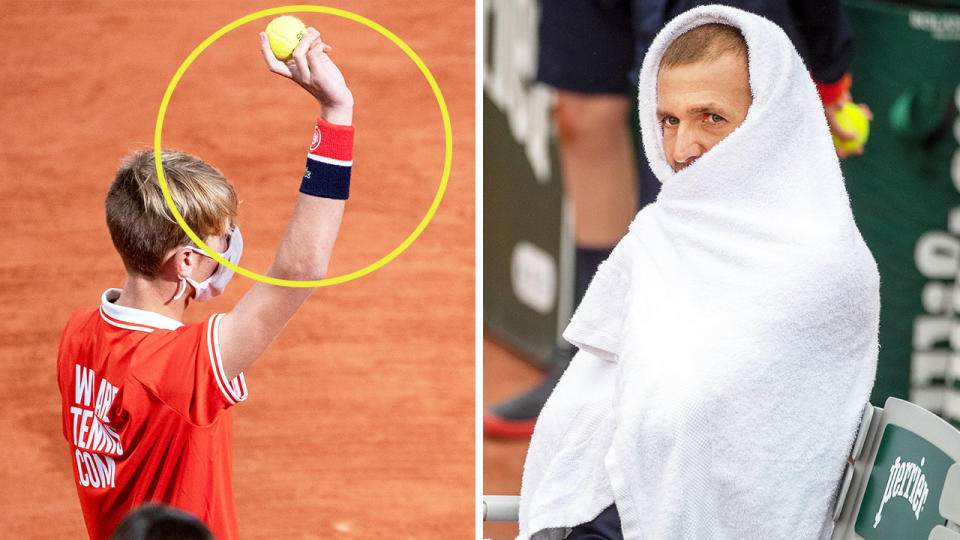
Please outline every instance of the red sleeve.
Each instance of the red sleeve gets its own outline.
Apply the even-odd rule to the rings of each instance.
[[[137,358],[132,360],[130,375],[138,381],[152,394],[195,424],[206,425],[212,423],[220,412],[247,398],[247,391],[243,373],[229,381],[225,376],[220,355],[217,329],[223,314],[215,314],[202,323],[184,326],[174,331],[155,332],[143,341],[137,349]]]

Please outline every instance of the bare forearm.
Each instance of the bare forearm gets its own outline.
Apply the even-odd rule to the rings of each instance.
[[[279,245],[272,265],[268,273],[272,277],[294,280],[319,280],[325,277],[344,211],[345,201],[300,194],[287,229]]]
[[[302,188],[293,213],[270,270],[270,276],[286,279],[299,280],[317,280],[325,277],[345,206],[345,199],[327,198],[330,193],[325,193],[321,196],[310,195],[311,190]],[[350,126],[352,122],[352,95],[346,91],[346,97],[343,103],[322,105],[321,118],[331,124]],[[352,132],[349,138],[352,146]],[[308,160],[308,176],[310,169]]]
[[[233,378],[254,362],[279,333],[310,294],[314,288],[284,287],[258,282],[221,321],[221,348],[225,373],[228,378]],[[300,194],[288,227],[278,247],[273,264],[268,272],[270,277],[301,281],[321,279],[325,276],[344,210],[344,201],[323,198]]]
[[[271,277],[299,281],[313,281],[325,278],[340,225],[349,188],[349,170],[312,169],[308,159],[308,173],[304,178],[290,222],[278,247],[273,263],[267,273]],[[278,334],[311,293],[313,288],[289,287],[257,283],[220,322],[219,331],[221,358],[226,376],[232,379],[254,362]],[[293,60],[283,63],[271,54],[266,34],[260,33],[261,50],[270,71],[294,81],[317,98],[324,122],[318,124],[318,131],[331,124],[339,126],[352,126],[353,97],[339,70],[325,51],[329,49],[322,41],[315,29],[311,28],[293,52]],[[352,162],[352,129],[333,126],[327,136],[315,138],[319,148],[311,148],[311,152],[323,152],[325,144],[340,140],[330,148],[345,152],[344,157],[321,154],[323,158]],[[333,167],[349,167],[339,162]]]

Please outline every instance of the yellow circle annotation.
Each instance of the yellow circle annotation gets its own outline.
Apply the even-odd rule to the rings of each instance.
[[[192,51],[180,66],[168,85],[160,105],[155,128],[154,144],[155,162],[160,186],[168,206],[177,222],[195,244],[214,259],[237,273],[264,283],[290,287],[318,287],[347,282],[373,272],[395,258],[412,244],[427,226],[437,210],[445,191],[451,169],[453,145],[451,124],[446,104],[441,91],[431,72],[415,52],[397,36],[380,24],[350,11],[322,6],[293,5],[272,8],[255,12],[230,22],[208,37]],[[335,15],[360,23],[378,32],[389,39],[409,56],[424,75],[432,90],[439,106],[443,122],[445,142],[444,164],[440,184],[430,207],[413,232],[398,246],[385,256],[365,267],[345,275],[318,280],[287,280],[264,275],[246,269],[227,260],[204,243],[188,225],[176,207],[168,188],[161,161],[161,139],[163,122],[169,101],[176,86],[193,61],[209,46],[228,32],[251,21],[274,15],[294,12],[313,12]]]

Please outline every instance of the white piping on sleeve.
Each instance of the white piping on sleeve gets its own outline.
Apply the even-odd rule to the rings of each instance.
[[[247,397],[247,390],[244,377],[242,373],[230,381],[227,378],[222,363],[219,344],[219,323],[223,314],[218,314],[208,319],[207,334],[207,340],[208,352],[214,377],[220,390],[228,402],[232,405],[245,400]]]

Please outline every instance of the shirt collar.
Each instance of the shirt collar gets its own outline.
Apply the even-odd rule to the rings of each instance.
[[[118,305],[114,303],[122,293],[122,289],[112,288],[105,291],[102,295],[101,312],[107,322],[115,326],[135,330],[151,332],[156,329],[174,330],[184,325],[178,321],[155,312]]]

